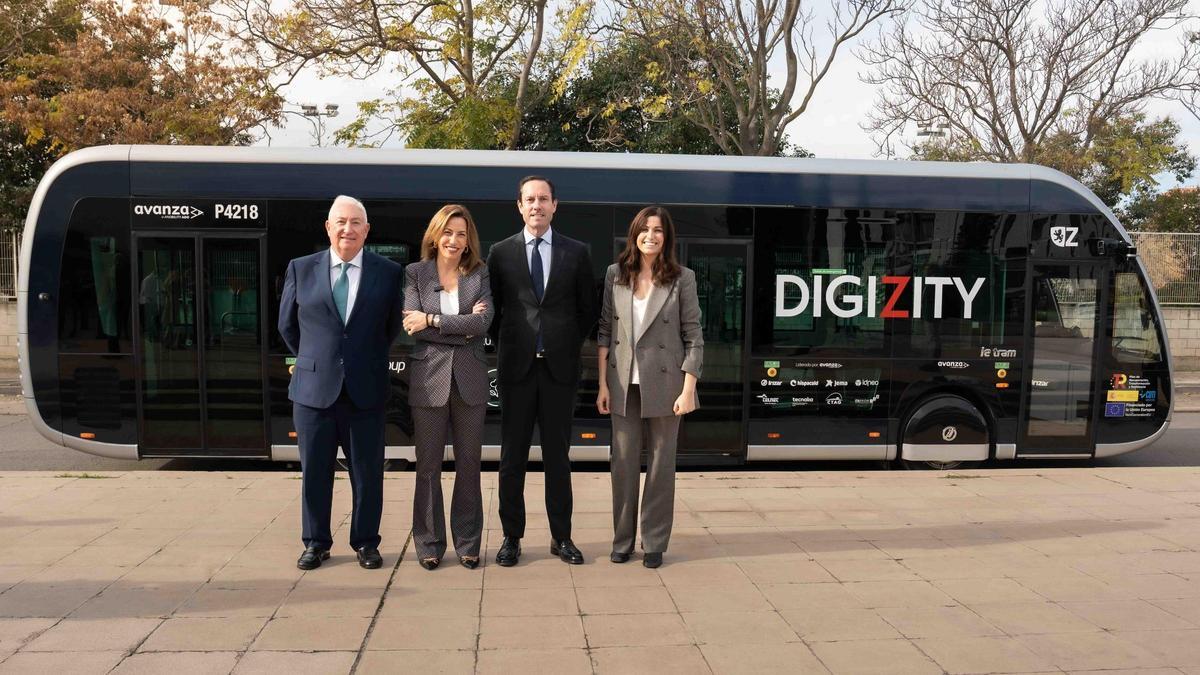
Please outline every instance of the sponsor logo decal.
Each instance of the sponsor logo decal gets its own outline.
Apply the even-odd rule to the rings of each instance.
[[[843,401],[842,394],[835,392],[828,395],[825,400],[826,404],[831,405],[842,405]]]
[[[1107,393],[1107,401],[1112,402],[1135,402],[1139,400],[1139,392],[1135,391],[1121,390],[1109,390]]]
[[[1105,417],[1125,417],[1125,403],[1105,403]]]
[[[1126,389],[1128,386],[1128,375],[1119,373],[1111,376],[1111,389]]]
[[[811,309],[812,316],[821,317],[826,310],[841,319],[862,316],[887,318],[943,318],[945,296],[949,293],[957,293],[962,302],[964,319],[972,319],[974,302],[985,282],[984,277],[965,280],[960,277],[871,276],[867,277],[844,274],[827,278],[816,274],[809,281],[797,275],[779,274],[776,278],[775,317],[796,317]],[[932,317],[921,317],[924,310],[922,299],[926,293],[932,294]],[[799,289],[799,299],[794,305],[788,306],[787,292],[790,286]],[[906,295],[911,298],[912,311],[897,309],[897,304]],[[878,289],[882,286],[886,290],[883,308],[878,307]],[[866,290],[860,293],[842,293],[843,286]]]
[[[947,442],[951,442],[955,440],[958,433],[956,427],[952,426],[945,426],[942,431],[942,439]]]
[[[189,220],[204,215],[204,211],[193,206],[187,205],[172,205],[166,204],[148,205],[140,204],[134,206],[134,214],[141,216],[154,216],[165,219],[184,220]]]
[[[970,367],[969,363],[961,361],[940,361],[936,364],[941,368],[960,369],[965,369]]]

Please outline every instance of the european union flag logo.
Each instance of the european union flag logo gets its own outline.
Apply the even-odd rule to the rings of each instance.
[[[1105,403],[1105,417],[1124,417],[1126,405],[1125,403]]]

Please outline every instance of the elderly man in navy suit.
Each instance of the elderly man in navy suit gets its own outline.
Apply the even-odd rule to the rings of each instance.
[[[330,523],[336,454],[340,444],[348,460],[354,507],[349,540],[362,568],[381,568],[379,525],[382,517],[385,406],[389,391],[388,350],[402,326],[402,267],[383,257],[363,250],[370,227],[363,204],[352,197],[340,196],[333,201],[325,226],[331,248],[290,261],[280,303],[279,330],[288,348],[297,357],[289,388],[302,465],[303,539],[305,550],[296,563],[300,569],[316,569],[328,557],[332,542]]]

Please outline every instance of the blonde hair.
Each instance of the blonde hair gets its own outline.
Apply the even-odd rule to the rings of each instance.
[[[468,274],[474,271],[483,264],[480,248],[481,248],[475,224],[469,210],[464,206],[456,204],[447,204],[437,211],[432,218],[423,237],[421,245],[421,260],[437,259],[437,243],[447,225],[452,218],[459,217],[463,218],[466,223],[468,245],[460,260],[459,271],[463,274]]]

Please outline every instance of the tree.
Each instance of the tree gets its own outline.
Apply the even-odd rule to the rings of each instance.
[[[217,41],[218,28],[196,3],[181,5],[183,17],[178,25],[160,16],[152,5],[141,0],[123,9],[117,1],[93,0],[80,6],[80,22],[51,29],[41,44],[24,43],[25,52],[11,56],[0,71],[0,109],[8,126],[0,136],[7,163],[0,177],[0,196],[13,199],[9,215],[25,212],[33,185],[53,160],[70,151],[87,146],[111,143],[160,143],[245,144],[251,142],[253,130],[278,119],[281,101],[260,70],[232,64]]]
[[[109,143],[160,143],[247,144],[252,138],[251,131],[278,118],[281,100],[261,72],[253,68],[229,64],[214,39],[216,27],[206,19],[198,5],[183,5],[184,19],[178,28],[157,13],[147,0],[139,0],[124,11],[118,3],[99,0],[89,5],[91,17],[73,40],[58,40],[47,53],[22,55],[11,62],[9,76],[0,85],[0,101],[7,119],[24,129],[28,145],[45,139],[54,151],[64,153],[81,147]]]
[[[881,152],[891,155],[909,123],[947,124],[954,149],[966,159],[1002,162],[1036,162],[1055,146],[1070,145],[1073,153],[1090,152],[1116,119],[1140,123],[1144,104],[1151,98],[1188,98],[1197,92],[1196,68],[1200,61],[1200,44],[1186,36],[1176,56],[1157,59],[1137,59],[1134,53],[1154,35],[1181,28],[1190,21],[1186,0],[922,0],[912,14],[860,53],[872,69],[863,79],[882,88],[866,128],[874,133]]]
[[[524,131],[519,149],[538,150],[700,154],[722,154],[722,149],[705,129],[690,119],[672,100],[669,91],[658,81],[644,74],[655,66],[644,43],[615,34],[608,42],[596,46],[558,94],[550,73],[532,79],[531,91],[547,93],[544,103],[530,108],[523,121]],[[736,120],[733,100],[722,90],[713,89],[709,94],[725,111],[725,120]],[[802,148],[796,148],[785,137],[778,154],[809,156]]]
[[[814,14],[804,10],[800,0],[633,0],[615,0],[623,12],[620,29],[653,55],[654,68],[646,74],[669,92],[670,102],[708,133],[725,154],[776,155],[785,137],[785,128],[806,112],[813,96],[845,46],[867,28],[901,12],[904,0],[831,0],[822,40],[816,40]],[[784,76],[778,84],[770,68],[777,61],[783,64]],[[725,101],[732,102],[732,111],[726,110]]]
[[[1145,193],[1132,200],[1121,212],[1121,219],[1124,225],[1131,230],[1157,232],[1190,233],[1200,233],[1200,188],[1177,188],[1158,193]]]
[[[72,39],[81,28],[83,19],[79,5],[73,0],[50,2],[38,0],[0,0],[0,82],[11,78],[11,61],[23,55],[46,53],[56,39]],[[25,132],[5,118],[0,124],[0,230],[20,227],[37,182],[48,166],[57,156],[46,142],[26,143]]]
[[[363,78],[394,67],[401,76],[388,101],[366,101],[360,108],[359,118],[337,133],[338,141],[353,144],[380,144],[396,132],[410,134],[410,145],[446,147],[513,147],[520,139],[519,119],[527,107],[527,81],[541,47],[545,28],[547,0],[298,0],[281,11],[273,0],[227,0],[225,14],[239,25],[241,40],[261,53],[265,67],[284,70],[291,78],[308,66],[317,66],[323,74]],[[515,96],[503,101],[492,96],[506,77],[516,81]],[[389,120],[384,130],[370,128],[373,119]]]
[[[1087,186],[1109,207],[1114,208],[1130,197],[1141,199],[1153,195],[1158,189],[1157,176],[1167,171],[1180,181],[1187,179],[1196,168],[1196,159],[1179,138],[1180,126],[1169,117],[1147,122],[1144,113],[1134,112],[1109,120],[1097,120],[1095,129],[1088,136],[1062,128],[1048,135],[1021,160],[1055,168],[1075,178]],[[923,160],[958,161],[996,160],[980,154],[978,145],[971,140],[953,134],[947,138],[915,145],[913,158]]]

